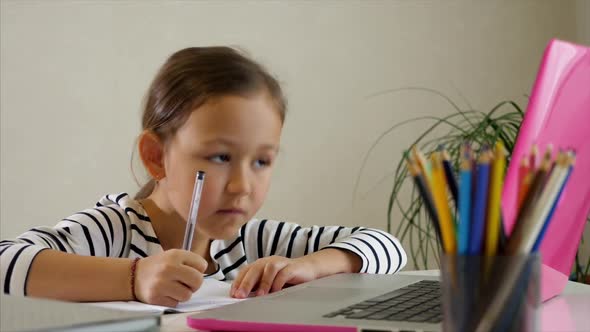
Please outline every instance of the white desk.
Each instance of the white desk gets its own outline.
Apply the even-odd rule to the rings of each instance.
[[[572,282],[568,282],[564,291],[561,295],[546,302],[541,305],[539,316],[540,331],[547,332],[585,332],[590,331],[590,286]],[[195,332],[196,330],[189,328],[186,324],[186,317],[193,313],[184,313],[180,314],[171,314],[162,316],[161,332]],[[400,274],[411,275],[420,275],[427,276],[438,275],[438,270],[429,270],[427,271],[408,271],[400,272]]]
[[[539,315],[541,331],[590,331],[590,285],[586,285],[574,282],[568,282],[565,289],[562,294],[542,304]]]

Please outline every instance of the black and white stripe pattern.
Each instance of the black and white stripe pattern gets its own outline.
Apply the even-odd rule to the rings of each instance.
[[[131,198],[127,194],[123,193],[118,195],[108,195],[104,197],[96,204],[95,208],[85,210],[63,219],[54,228],[43,226],[34,228],[24,233],[14,240],[8,240],[0,242],[0,254],[1,262],[0,273],[2,289],[4,293],[25,295],[25,287],[29,269],[34,258],[41,250],[48,249],[88,256],[117,257],[136,257],[145,256],[162,251],[161,247],[145,211],[139,203]]]
[[[0,284],[4,293],[25,295],[25,287],[29,269],[34,258],[41,250],[50,249],[87,256],[120,257],[131,258],[155,255],[163,251],[146,212],[140,204],[125,193],[113,195],[106,195],[96,204],[95,208],[82,211],[62,220],[54,227],[36,227],[12,240],[0,241]],[[350,251],[358,255],[363,261],[361,273],[396,273],[406,264],[407,257],[398,240],[389,234],[378,230],[359,227],[350,228],[339,226],[322,226],[302,227],[296,224],[271,220],[261,220],[253,219],[241,227],[235,238],[224,240],[214,240],[211,245],[212,258],[217,263],[216,272],[209,276],[220,280],[234,279],[242,267],[262,257],[277,255],[294,258],[327,248],[337,248]]]
[[[270,220],[258,220],[254,219],[243,225],[236,239],[224,240],[217,240],[212,243],[211,252],[216,254],[212,257],[222,267],[214,276],[220,278],[234,279],[243,265],[256,261],[260,257],[276,255],[292,258],[300,257],[327,248],[337,248],[350,251],[361,257],[363,264],[360,272],[367,273],[391,274],[400,270],[405,266],[407,259],[405,252],[396,238],[385,232],[373,229],[358,227],[350,228],[339,226],[315,226],[304,228],[296,224]]]

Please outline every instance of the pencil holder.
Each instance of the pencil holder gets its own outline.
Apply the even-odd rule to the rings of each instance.
[[[509,331],[522,332],[537,331],[537,320],[536,313],[539,306],[539,290],[540,258],[538,254],[529,255],[501,256],[470,256],[442,255],[441,262],[443,325],[443,330],[450,332],[474,331],[478,332],[501,331]]]

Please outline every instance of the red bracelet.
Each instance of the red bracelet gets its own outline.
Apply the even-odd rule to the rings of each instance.
[[[136,294],[135,291],[135,279],[137,263],[140,259],[139,257],[133,260],[131,266],[131,276],[130,283],[132,295],[133,300],[137,300]]]

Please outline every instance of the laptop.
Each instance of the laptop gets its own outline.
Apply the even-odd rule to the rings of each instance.
[[[575,165],[545,233],[540,249],[542,259],[541,274],[541,299],[545,301],[561,293],[568,280],[590,209],[590,150],[588,126],[590,120],[590,47],[552,39],[545,50],[522,124],[512,154],[512,161],[520,161],[524,155],[530,152],[531,145],[536,144],[543,152],[548,144],[552,144],[555,152],[561,149],[573,149],[576,153]],[[516,214],[519,162],[511,162],[507,171],[502,196],[503,218],[506,231],[510,232],[515,225]]]
[[[191,315],[187,319],[187,323],[190,327],[201,330],[218,331],[270,331],[297,332],[301,331],[336,332],[435,331],[442,331],[441,291],[438,277],[427,277],[402,275],[342,274],[338,274],[291,287],[262,297],[256,297],[245,301],[220,308]]]
[[[215,331],[278,331],[291,332],[306,331],[333,332],[442,331],[442,317],[440,295],[440,285],[437,277],[425,277],[393,275],[339,274],[289,288],[280,292],[213,310],[192,315],[187,318],[187,324],[193,328]],[[544,149],[544,144],[551,143],[557,148],[574,148],[577,152],[576,166],[563,193],[540,250],[543,261],[541,268],[541,297],[543,301],[561,293],[567,283],[569,274],[590,207],[590,173],[584,171],[590,168],[590,144],[588,144],[587,124],[590,119],[590,95],[587,88],[590,84],[590,48],[553,39],[546,48],[519,135],[513,153],[514,160],[519,160],[534,142]],[[508,170],[503,196],[504,218],[506,229],[511,230],[514,222],[515,180],[518,170],[518,163],[511,163]]]

